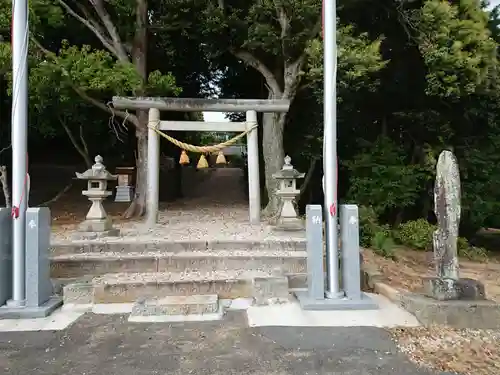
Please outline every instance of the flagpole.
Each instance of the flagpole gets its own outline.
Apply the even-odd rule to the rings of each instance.
[[[12,273],[13,281],[12,299],[7,303],[13,307],[23,307],[25,303],[25,247],[26,225],[26,206],[28,191],[26,176],[27,176],[27,138],[28,114],[28,0],[14,0],[12,10],[12,42],[13,84],[11,133],[12,143],[12,195],[13,237],[12,241],[13,251]]]
[[[337,137],[336,88],[337,50],[336,31],[336,0],[323,0],[323,35],[324,57],[324,126],[323,153],[324,185],[326,237],[326,256],[327,280],[326,297],[332,299],[343,297],[343,293],[339,286],[339,266],[338,233],[337,170]]]

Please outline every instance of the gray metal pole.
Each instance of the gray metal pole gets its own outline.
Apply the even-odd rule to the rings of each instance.
[[[27,0],[13,0],[12,14],[13,78],[13,89],[11,134],[12,140],[12,204],[18,214],[14,215],[13,230],[13,294],[9,306],[24,306],[25,302],[25,246],[26,224],[26,206],[28,190],[26,175],[27,151],[28,103],[28,62],[27,58],[28,48],[28,5]]]
[[[336,0],[324,0],[323,4],[324,20],[323,38],[324,52],[324,149],[323,153],[324,159],[324,182],[326,229],[327,284],[327,290],[326,294],[327,298],[338,298],[343,295],[339,287],[338,246],[338,237],[337,172],[337,137],[336,128],[337,124],[336,111],[336,68],[337,63],[336,28]]]

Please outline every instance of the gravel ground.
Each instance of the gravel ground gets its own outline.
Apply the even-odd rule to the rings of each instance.
[[[495,375],[500,374],[500,330],[455,329],[443,326],[434,326],[430,328],[415,328],[395,329],[391,331],[393,337],[401,351],[408,355],[411,360],[420,365],[427,366],[440,371],[446,371],[463,375]],[[434,274],[432,258],[432,253],[397,249],[398,261],[383,258],[368,250],[364,251],[364,262],[376,267],[383,273],[383,282],[397,289],[404,291],[422,292],[422,276]],[[460,271],[462,276],[477,279],[484,283],[488,297],[500,303],[500,268],[498,263],[493,260],[483,263],[460,259]]]
[[[419,365],[429,367],[435,370],[466,375],[496,375],[500,373],[500,330],[453,329],[448,327],[436,326],[429,328],[420,327],[416,328],[392,329],[391,333],[396,342],[399,349],[404,353],[415,363]]]
[[[132,239],[144,241],[151,240],[247,240],[304,240],[304,233],[288,233],[274,232],[264,219],[259,225],[251,225],[249,221],[248,202],[241,185],[242,170],[234,168],[221,168],[213,171],[208,179],[199,186],[193,188],[185,199],[171,204],[162,205],[157,224],[154,228],[147,228],[142,223],[135,221],[116,223],[115,227],[120,228],[122,237],[108,239],[128,241]],[[56,241],[64,241],[71,240],[73,232],[77,229],[78,224],[69,224],[55,226],[51,238]]]

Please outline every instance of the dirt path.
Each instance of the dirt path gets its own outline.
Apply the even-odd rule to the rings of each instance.
[[[203,205],[204,203],[208,206],[213,204],[218,205],[224,205],[245,204],[247,201],[242,185],[243,171],[238,168],[218,168],[208,171],[201,170],[196,173],[210,173],[206,179],[200,179],[200,183],[193,187],[187,186],[184,187],[185,198],[180,202],[183,204],[190,202],[196,205]]]

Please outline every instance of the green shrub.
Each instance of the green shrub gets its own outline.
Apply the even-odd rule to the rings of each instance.
[[[372,207],[364,206],[359,206],[359,218],[360,238],[360,242],[361,246],[366,247],[370,247],[372,244],[372,240],[377,232],[380,231],[380,226],[378,223],[378,218],[375,212]]]
[[[377,215],[372,207],[360,206],[359,208],[360,232],[360,244],[364,247],[371,247],[374,251],[376,253],[382,256],[390,258],[394,258],[394,241],[392,237],[392,233],[388,225],[379,225]]]
[[[422,250],[433,250],[433,233],[437,228],[437,226],[431,224],[422,218],[414,221],[409,221],[400,225],[395,236],[398,242],[413,249]],[[460,236],[457,240],[457,251],[459,256],[474,260],[483,260],[487,258],[487,252],[484,248],[471,246],[466,238]]]
[[[400,225],[397,231],[397,240],[402,244],[411,248],[421,250],[430,250],[433,248],[432,245],[433,240],[432,239],[433,233],[437,227],[431,224],[427,221],[423,219],[419,219],[414,221],[409,221]]]
[[[390,231],[377,231],[372,239],[371,246],[375,253],[384,257],[389,258],[395,259],[394,248],[394,241],[390,234]]]
[[[472,260],[485,260],[487,257],[487,250],[481,247],[471,246],[466,238],[460,236],[457,241],[457,247],[458,255],[466,258]]]
[[[465,252],[471,247],[467,239],[463,237],[459,237],[457,240],[457,250],[459,255]]]
[[[466,249],[462,251],[459,255],[467,258],[474,261],[483,261],[487,260],[488,256],[487,250],[485,248],[473,246],[471,246]]]

